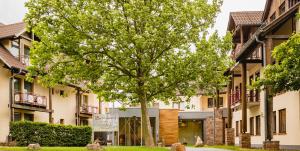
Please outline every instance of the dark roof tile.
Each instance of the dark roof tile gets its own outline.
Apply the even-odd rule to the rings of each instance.
[[[1,25],[0,28],[0,39],[14,36],[21,33],[21,32],[25,30],[25,24],[24,22],[20,22],[20,23],[11,24],[7,25]]]

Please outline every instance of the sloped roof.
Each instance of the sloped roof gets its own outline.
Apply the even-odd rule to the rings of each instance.
[[[262,19],[263,11],[242,11],[238,12],[232,12],[230,13],[230,17],[228,25],[228,31],[229,31],[233,30],[235,26],[242,25],[260,25],[262,23]]]
[[[273,0],[266,0],[266,2],[263,14],[262,19],[264,21],[267,19],[271,6]]]
[[[7,25],[1,25],[0,28],[0,39],[14,36],[18,36],[18,34],[23,33],[21,32],[25,31],[25,24],[24,22],[20,22],[20,23],[11,24]]]
[[[18,68],[24,70],[26,69],[26,66],[23,64],[8,51],[7,49],[0,45],[0,59],[10,68]]]

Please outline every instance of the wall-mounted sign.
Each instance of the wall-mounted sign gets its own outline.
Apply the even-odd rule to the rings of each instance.
[[[117,114],[94,114],[93,117],[93,131],[98,132],[111,132],[118,131],[119,127],[119,118]]]

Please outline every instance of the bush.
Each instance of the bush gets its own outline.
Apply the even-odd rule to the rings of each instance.
[[[87,126],[78,126],[64,125],[52,124],[36,122],[21,121],[19,122],[12,122],[11,125],[10,131],[12,138],[16,141],[18,146],[26,146],[29,144],[34,143],[38,143],[42,146],[84,146],[90,142],[91,140],[92,131],[91,127]]]

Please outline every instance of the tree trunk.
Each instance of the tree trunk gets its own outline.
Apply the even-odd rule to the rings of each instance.
[[[139,101],[141,101],[141,105],[142,121],[142,126],[143,138],[145,142],[145,146],[149,146],[152,147],[154,146],[154,142],[152,132],[150,121],[147,108],[147,102],[145,96]]]

